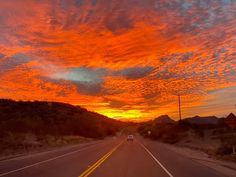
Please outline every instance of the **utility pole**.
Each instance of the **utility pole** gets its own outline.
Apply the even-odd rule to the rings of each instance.
[[[236,155],[236,145],[234,143],[232,149],[233,151],[233,155]],[[235,103],[235,107],[236,109],[236,105]]]
[[[180,95],[178,95],[178,99],[179,107],[179,121],[181,121],[181,104]]]

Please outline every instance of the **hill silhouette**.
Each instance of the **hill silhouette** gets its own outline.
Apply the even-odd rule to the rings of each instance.
[[[177,122],[172,119],[167,115],[162,115],[153,120],[153,122],[161,124],[165,123],[166,124],[172,124]]]
[[[181,121],[183,121],[187,122],[191,124],[202,125],[207,125],[207,124],[211,125],[215,125],[219,124],[222,120],[221,119],[216,117],[217,116],[209,116],[205,117],[196,116],[192,117],[186,118]]]
[[[175,121],[171,119],[168,115],[163,115],[153,120],[140,124],[138,131],[142,136],[147,137],[153,139],[155,139],[169,143],[176,143],[185,138],[188,134],[188,132],[193,132],[198,136],[202,137],[204,135],[203,131],[212,129],[221,128],[225,127],[225,124],[223,120],[214,116],[203,117],[197,116],[183,119],[180,121]]]
[[[94,112],[89,111],[79,106],[75,106],[68,104],[55,102],[33,101],[34,102],[26,101],[15,101],[11,100],[1,99],[0,102],[0,138],[10,133],[30,133],[38,135],[51,135],[55,136],[72,135],[76,135],[93,138],[102,138],[110,135],[114,135],[124,123],[116,120],[111,119],[107,117]]]

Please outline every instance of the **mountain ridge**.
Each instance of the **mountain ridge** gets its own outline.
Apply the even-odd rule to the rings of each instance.
[[[13,133],[30,133],[44,135],[48,134],[53,135],[76,135],[93,138],[100,138],[111,135],[114,135],[122,125],[123,123],[117,120],[111,119],[105,116],[88,110],[79,106],[75,106],[65,103],[56,102],[38,101],[17,101],[4,99],[0,99],[0,131],[2,135],[10,132]]]

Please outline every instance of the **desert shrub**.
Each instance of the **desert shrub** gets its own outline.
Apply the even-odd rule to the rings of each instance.
[[[144,124],[138,128],[138,132],[145,137],[152,138],[150,139],[159,140],[168,143],[173,144],[179,142],[184,136],[184,131],[185,133],[188,129],[185,126],[177,124]],[[151,134],[149,135],[148,136],[148,131],[151,131]]]
[[[227,145],[223,145],[219,147],[216,152],[217,155],[227,155],[232,154],[233,150],[232,146]]]
[[[202,129],[194,129],[195,134],[199,136],[200,138],[204,138],[204,130]]]
[[[181,139],[181,138],[180,134],[175,132],[176,133],[171,132],[171,133],[164,134],[164,135],[161,140],[166,143],[173,144],[178,143]]]

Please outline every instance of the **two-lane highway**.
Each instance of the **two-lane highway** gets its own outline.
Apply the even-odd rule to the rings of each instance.
[[[9,177],[84,177],[88,176],[95,177],[223,177],[223,175],[186,157],[181,156],[173,151],[167,149],[159,143],[139,138],[135,139],[135,141],[126,141],[125,137],[118,137],[80,145],[68,148],[64,148],[54,151],[22,157],[0,162],[0,176]]]

